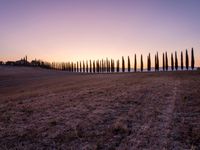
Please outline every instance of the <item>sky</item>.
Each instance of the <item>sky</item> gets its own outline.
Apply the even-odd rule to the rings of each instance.
[[[184,51],[188,49],[190,57],[191,48],[194,47],[195,59],[195,66],[200,66],[200,0],[0,0],[0,60],[6,61],[9,60],[17,60],[26,55],[30,61],[35,58],[53,62],[54,61],[58,62],[77,61],[93,59],[112,58],[116,60],[121,59],[121,55],[125,57],[130,56],[133,63],[134,54],[137,54],[138,62],[142,53],[146,63],[146,57],[150,52],[153,60],[154,53],[158,52],[161,60],[163,52],[167,51],[169,55],[173,52],[177,51],[180,58],[180,51]]]

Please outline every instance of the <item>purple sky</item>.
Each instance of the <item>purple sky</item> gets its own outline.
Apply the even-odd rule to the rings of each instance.
[[[200,0],[62,0],[0,0],[0,60],[16,60],[25,55],[30,59],[38,58],[50,61],[74,61],[79,60],[108,58],[121,59],[122,55],[126,57],[129,55],[133,60],[133,56],[136,52],[139,62],[139,55],[143,54],[144,59],[149,52],[153,55],[158,51],[161,57],[162,52],[168,51],[169,54],[177,50],[179,56],[181,50],[189,49],[189,54],[192,47],[194,47],[196,63],[195,66],[200,66]]]

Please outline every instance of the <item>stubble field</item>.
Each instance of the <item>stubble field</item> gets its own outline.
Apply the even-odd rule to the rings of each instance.
[[[165,149],[200,149],[200,71],[191,71],[139,73],[99,74],[90,74],[70,73],[36,68],[16,67],[0,67],[0,149]]]

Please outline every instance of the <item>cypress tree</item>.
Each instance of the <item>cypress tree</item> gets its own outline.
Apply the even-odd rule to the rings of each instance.
[[[71,72],[73,72],[73,63],[71,61],[70,66],[71,66]],[[61,66],[59,67],[60,68]],[[60,64],[59,65],[60,65]]]
[[[149,56],[147,56],[147,69],[149,72]]]
[[[120,64],[119,65],[119,60],[117,60],[117,72],[119,72],[119,68]]]
[[[173,53],[171,53],[171,69],[173,72],[174,68],[174,62],[173,57]]]
[[[136,73],[137,69],[137,62],[136,53],[134,59],[135,61],[134,66],[134,70]]]
[[[76,63],[74,63],[74,72],[76,72]]]
[[[178,63],[177,52],[175,50],[175,69],[178,70]]]
[[[124,57],[122,55],[122,72],[125,72],[125,66]]]
[[[82,72],[82,68],[81,61],[80,62],[80,72]]]
[[[157,69],[159,72],[159,60],[158,51],[157,54]]]
[[[79,72],[78,65],[78,60],[77,63],[76,68],[77,66],[76,72]]]
[[[95,59],[93,62],[93,73],[95,73]]]
[[[141,54],[141,72],[143,72],[143,56]]]
[[[110,72],[110,61],[108,59],[108,72]]]
[[[194,52],[192,47],[191,54],[191,65],[192,71],[194,68],[195,61],[194,58]]]
[[[86,71],[88,74],[88,59],[86,62]]]
[[[99,60],[97,60],[96,63],[96,70],[98,74],[99,72]]]
[[[163,71],[165,71],[165,61],[164,52],[163,55]]]
[[[165,62],[166,67],[166,71],[168,71],[168,60],[167,51],[165,54],[166,59]]]
[[[113,72],[113,68],[112,59],[110,61],[110,69],[111,67],[110,72]]]
[[[181,50],[181,70],[183,70],[183,52]]]
[[[151,71],[151,57],[149,52],[149,58],[148,56],[149,60],[149,71]]]
[[[83,60],[83,71],[85,74],[85,62]]]
[[[113,72],[115,72],[115,63],[113,59]]]
[[[109,67],[108,58],[106,58],[106,71],[109,72]]]
[[[128,55],[128,72],[130,72],[130,59]]]
[[[189,65],[189,61],[188,52],[186,48],[186,69],[188,70]]]
[[[90,73],[92,73],[92,63],[90,59]]]
[[[157,71],[157,55],[155,55],[155,71]]]

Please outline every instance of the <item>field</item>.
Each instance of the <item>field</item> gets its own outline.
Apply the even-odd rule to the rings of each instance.
[[[191,71],[139,73],[97,74],[79,74],[48,70],[37,68],[15,67],[0,67],[0,149],[98,149],[196,149],[200,149],[200,71]]]

